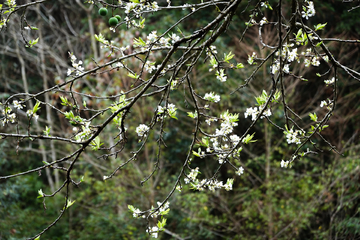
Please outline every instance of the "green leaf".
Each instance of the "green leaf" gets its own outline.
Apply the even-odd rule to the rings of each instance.
[[[39,236],[34,239],[35,240],[40,240],[40,236],[42,235]]]
[[[309,115],[312,121],[317,122],[318,117],[317,117],[316,113],[312,114],[311,112]]]
[[[317,47],[318,47],[324,42],[320,41],[322,42],[317,43],[316,46]]]
[[[91,143],[91,146],[92,150],[97,150],[104,144],[100,142],[100,137],[98,136],[96,137],[95,138]]]
[[[255,132],[251,135],[250,134],[246,134],[248,135],[241,141],[245,144],[247,144],[251,142],[255,142],[258,140],[252,140],[254,136]]]
[[[33,30],[38,30],[38,28],[36,27],[31,26],[30,28]]]
[[[232,54],[231,50],[227,56],[224,52],[224,61],[228,63],[229,63],[229,61],[236,55]]]
[[[157,225],[159,230],[163,229],[165,227],[166,223],[166,220],[168,219],[162,218],[161,223],[159,220]]]
[[[245,67],[244,66],[242,63],[238,63],[236,67],[236,69],[240,69]]]
[[[128,205],[128,209],[132,212],[136,211],[135,210],[134,206],[130,205]]]
[[[137,46],[142,46],[142,47],[146,46],[146,42],[140,37],[139,38],[135,38],[134,41],[134,45]]]
[[[34,114],[40,109],[39,105],[40,107],[40,101],[37,101],[34,107],[33,108],[33,114]]]
[[[30,48],[31,47],[36,44],[38,43],[39,38],[38,38],[34,40],[30,40],[29,43],[31,44]]]
[[[198,115],[197,116],[197,112],[187,112],[188,116],[194,119],[196,119]]]
[[[66,209],[67,209],[73,205],[76,201],[77,200],[71,201],[69,198],[67,201]]]
[[[47,125],[45,130],[43,130],[44,135],[47,136],[51,136],[49,135],[51,127],[49,128]]]
[[[202,140],[202,145],[206,147],[209,147],[209,137],[203,137]]]
[[[326,23],[324,24],[317,24],[315,27],[314,25],[315,31],[321,30],[328,24]]]
[[[167,215],[169,213],[170,209],[169,208],[166,210],[161,212],[160,215]]]
[[[135,73],[136,74],[129,73],[128,72],[128,76],[135,79],[138,79],[140,77]]]

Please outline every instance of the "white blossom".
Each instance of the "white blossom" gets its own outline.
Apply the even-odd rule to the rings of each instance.
[[[289,164],[289,161],[286,161],[282,160],[280,164],[282,168],[287,168]]]
[[[158,37],[156,33],[157,33],[157,31],[153,31],[148,35],[147,39],[147,43],[149,44],[152,43],[156,41]]]
[[[334,76],[332,79],[328,80],[324,80],[325,84],[328,85],[334,84],[335,80]]]
[[[174,33],[171,35],[172,42],[173,44],[181,39],[181,38]]]
[[[29,118],[31,117],[36,121],[37,121],[39,116],[37,114],[33,113],[33,110],[27,110],[27,112],[26,113]]]
[[[292,49],[294,50],[288,52],[288,62],[290,62],[294,61],[297,57],[297,48]]]
[[[268,22],[269,21],[265,18],[267,17],[263,17],[261,21],[259,23],[261,27],[263,24],[264,24]]]
[[[252,116],[252,121],[255,121],[258,113],[259,113],[257,107],[252,108],[252,107],[248,108],[247,109],[244,115],[245,115],[245,118],[249,117],[247,116]]]
[[[235,173],[240,176],[241,175],[244,173],[244,168],[241,166]]]
[[[13,102],[14,108],[19,109],[23,109],[24,106],[20,104],[17,100],[14,100]]]
[[[211,122],[216,121],[218,120],[215,118],[208,118],[210,119],[206,119],[205,121],[210,127],[211,123]]]
[[[306,11],[305,10],[300,13],[302,13],[302,17],[306,19],[309,19],[309,17],[313,17],[315,14],[315,10],[314,5],[312,1],[307,1],[305,2],[309,4],[305,7]]]
[[[208,93],[206,93],[204,97],[204,99],[208,100],[209,101],[214,102],[216,103],[220,101],[220,96],[212,92]]]
[[[140,124],[136,129],[136,133],[137,133],[139,137],[143,137],[149,130],[149,127],[148,126],[144,124]]]
[[[311,65],[315,66],[319,66],[320,64],[320,62],[317,57],[313,57],[311,61]]]
[[[220,73],[218,70],[216,73],[217,79],[221,81],[222,82],[226,82],[227,78],[226,74],[224,73],[224,69],[220,69]]]
[[[301,142],[299,138],[298,137],[298,136],[300,132],[299,130],[295,130],[295,131],[292,129],[288,130],[290,131],[285,132],[288,144],[292,144],[293,143],[297,144],[301,144]]]
[[[229,191],[232,190],[232,187],[234,179],[228,179],[225,185],[224,186],[225,190]]]

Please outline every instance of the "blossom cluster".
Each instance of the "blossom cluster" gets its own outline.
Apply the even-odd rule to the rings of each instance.
[[[28,118],[32,118],[36,120],[34,121],[37,121],[39,117],[39,115],[37,115],[37,114],[32,111],[34,110],[27,110],[26,115],[27,113]]]
[[[140,17],[142,11],[158,11],[159,9],[158,3],[156,1],[151,3],[147,1],[143,0],[136,2],[131,2],[123,3],[123,1],[119,0],[119,4],[121,5],[125,5],[125,13],[128,14],[131,12],[133,12],[134,13],[136,17]]]
[[[16,115],[10,107],[5,107],[5,108],[1,110],[1,112],[4,117],[2,120],[2,123],[4,127],[7,123],[15,123],[16,121]],[[15,110],[20,110],[24,108],[25,107],[18,102],[20,101],[14,100],[13,101],[13,108],[17,109]],[[36,115],[37,117],[35,119],[36,121],[38,116]]]
[[[80,121],[83,123],[81,127],[81,131],[80,131],[75,135],[74,139],[78,142],[79,142],[83,141],[87,139],[91,136],[92,132],[90,128],[90,121],[88,121],[82,120],[84,121]],[[77,132],[78,130],[79,129],[75,127],[73,130]]]
[[[289,165],[289,161],[286,161],[282,160],[280,164],[282,168],[287,168]]]
[[[308,5],[303,7],[302,16],[303,18],[308,19],[311,17],[315,16],[315,10],[314,5],[312,1],[305,0],[305,3],[309,4]]]
[[[77,58],[76,57],[74,54],[69,52],[72,65],[74,69],[69,68],[67,71],[67,76],[70,76],[74,71],[76,76],[80,75],[84,70],[84,67],[80,65],[84,64],[83,63],[80,59],[77,64],[76,62]]]
[[[170,210],[169,205],[171,204],[167,201],[166,203],[157,202],[158,207],[157,209],[153,207],[152,207],[150,216],[153,218],[157,218],[159,216],[167,215]],[[157,226],[150,227],[150,225],[146,231],[148,233],[154,238],[157,238],[158,236],[159,231],[163,231],[163,229],[166,223],[166,219],[162,219],[161,223],[160,221],[159,221]],[[136,208],[132,205],[128,205],[129,210],[132,212],[134,218],[138,218],[140,217],[144,218],[146,217],[144,213],[138,208]]]
[[[161,202],[157,202],[158,207],[159,209],[154,212],[153,212],[151,216],[154,218],[158,217],[158,216],[166,214],[170,209],[169,207],[170,203],[168,201],[162,205],[162,203]],[[154,208],[151,209],[154,210]]]
[[[140,36],[137,40],[135,37],[133,46],[134,48],[141,47],[141,50],[147,50],[146,46],[147,47],[151,45],[155,45],[158,47],[168,47],[170,46],[181,39],[180,36],[176,35],[175,33],[169,34],[169,37],[159,36],[158,35],[156,30],[155,30],[151,32],[150,32],[148,36],[146,37],[146,41],[144,41]]]
[[[204,99],[209,101],[214,102],[216,103],[220,101],[220,95],[215,94],[214,92],[209,92],[211,93],[206,93],[204,97]]]
[[[284,131],[284,133],[286,136],[288,144],[292,144],[293,143],[297,144],[301,144],[301,142],[299,138],[300,135],[301,137],[301,131],[297,130],[294,131],[292,128],[290,130]]]
[[[328,80],[324,80],[324,81],[327,86],[331,85],[335,83],[335,78],[333,77],[332,79]]]
[[[247,108],[247,109],[245,113],[244,112],[245,118],[246,118],[250,116],[252,117],[252,121],[255,121],[257,117],[263,109],[264,106],[260,106],[259,109],[257,107],[251,108],[253,107]],[[261,117],[259,118],[269,117],[271,116],[271,112],[270,109],[266,109],[263,113]]]
[[[10,123],[15,123],[16,119],[16,115],[15,113],[11,113],[12,109],[8,107],[6,107],[6,108],[2,110],[2,115],[4,115],[5,116],[2,121],[4,127],[7,123],[12,122]]]
[[[325,100],[321,101],[320,105],[321,109],[323,107],[328,107],[326,108],[330,110],[331,109],[333,105],[332,101],[328,99],[328,101]]]
[[[216,78],[221,82],[226,82],[227,78],[226,74],[224,73],[224,69],[219,69],[221,70],[216,71]]]
[[[157,114],[160,115],[161,115],[158,119],[158,120],[162,118],[163,117],[167,117],[163,115],[165,112],[166,111],[171,118],[177,119],[176,116],[176,111],[177,109],[175,105],[170,103],[169,105],[168,103],[166,107],[163,107],[159,105],[157,108]]]
[[[198,175],[198,168],[196,168],[194,172],[194,168],[188,176],[189,178],[185,178],[185,182],[186,184],[190,183],[191,184],[192,188],[193,188],[199,191],[203,191],[207,188],[211,191],[216,191],[214,190],[219,189],[223,188],[227,191],[233,190],[232,189],[234,179],[227,179],[227,182],[224,184],[223,182],[216,179],[202,179],[201,181],[198,179],[196,179],[197,173]],[[195,174],[196,176],[189,176],[195,172]],[[191,179],[191,183],[190,181],[190,177]],[[238,170],[241,171],[241,169]]]
[[[147,132],[149,131],[149,127],[148,126],[144,124],[140,124],[136,129],[136,132],[140,138],[141,137],[146,136]]]

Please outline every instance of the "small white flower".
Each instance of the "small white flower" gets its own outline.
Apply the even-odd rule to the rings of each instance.
[[[318,57],[313,57],[311,63],[311,65],[315,66],[319,66],[320,65],[320,61],[316,58]]]
[[[301,144],[301,142],[299,138],[298,139],[298,134],[300,134],[300,131],[296,130],[295,132],[293,129],[291,129],[285,133],[286,135],[287,140],[288,144],[292,144],[293,143],[297,144]]]
[[[204,97],[204,99],[208,100],[209,101],[214,102],[216,103],[220,101],[220,96],[212,92],[208,93],[206,93]]]
[[[156,41],[158,37],[156,33],[157,33],[157,31],[153,31],[148,35],[147,39],[147,43],[149,43],[147,44],[155,42]]]
[[[245,118],[249,117],[247,116],[252,116],[252,121],[255,121],[258,113],[259,113],[257,107],[252,108],[252,107],[248,108],[247,109],[244,115],[245,115]]]
[[[261,27],[263,24],[264,24],[268,22],[269,21],[265,18],[267,17],[263,17],[261,21],[259,23]]]
[[[280,164],[282,168],[287,168],[289,164],[289,161],[286,161],[282,160]]]
[[[217,79],[221,81],[222,82],[226,82],[227,78],[226,74],[224,73],[224,69],[220,69],[220,73],[218,70],[216,73]]]
[[[181,38],[174,33],[171,35],[172,42],[174,45],[175,42],[180,40]]]
[[[14,99],[13,104],[16,109],[23,109],[23,105],[19,104],[19,103],[16,99],[15,101]]]
[[[236,170],[236,174],[240,176],[241,175],[244,173],[244,168],[241,166],[238,170],[237,172]]]
[[[326,55],[322,57],[325,62],[329,62],[329,57]]]
[[[149,127],[148,126],[144,124],[140,124],[136,129],[136,133],[137,133],[139,137],[143,137],[149,130]]]
[[[271,67],[270,65],[271,73],[274,75],[279,71],[280,67],[280,63],[279,62],[275,62]]]
[[[322,102],[321,100],[320,107],[328,106],[327,105],[327,103],[324,99]]]
[[[289,64],[285,64],[283,70],[285,73],[289,73],[290,69],[289,71]]]
[[[288,62],[290,62],[294,61],[297,57],[297,48],[294,48],[292,51],[288,52]]]
[[[334,76],[332,79],[328,80],[324,80],[325,84],[328,86],[329,85],[334,84],[335,80]]]

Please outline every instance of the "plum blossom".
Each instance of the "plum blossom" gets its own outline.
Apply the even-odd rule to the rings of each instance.
[[[280,164],[282,168],[287,168],[289,164],[289,161],[286,161],[282,160]]]
[[[221,81],[222,82],[226,82],[227,78],[226,74],[224,73],[224,69],[220,69],[220,73],[218,70],[216,73],[217,79]]]
[[[244,173],[244,169],[242,166],[240,167],[239,168],[235,173],[239,176],[243,174]]]
[[[324,80],[324,81],[327,86],[330,85],[334,84],[335,80],[334,76],[332,79],[328,80]]]
[[[288,144],[292,144],[293,143],[297,144],[301,144],[301,142],[299,138],[298,139],[298,134],[299,136],[300,132],[299,130],[295,130],[291,129],[289,130],[285,132],[284,132],[286,136]]]
[[[212,92],[208,93],[206,93],[204,97],[204,99],[209,101],[214,102],[216,103],[220,101],[220,96]]]
[[[140,124],[136,129],[136,133],[137,133],[139,137],[141,137],[145,136],[148,131],[149,131],[149,127],[148,126],[144,124]]]

